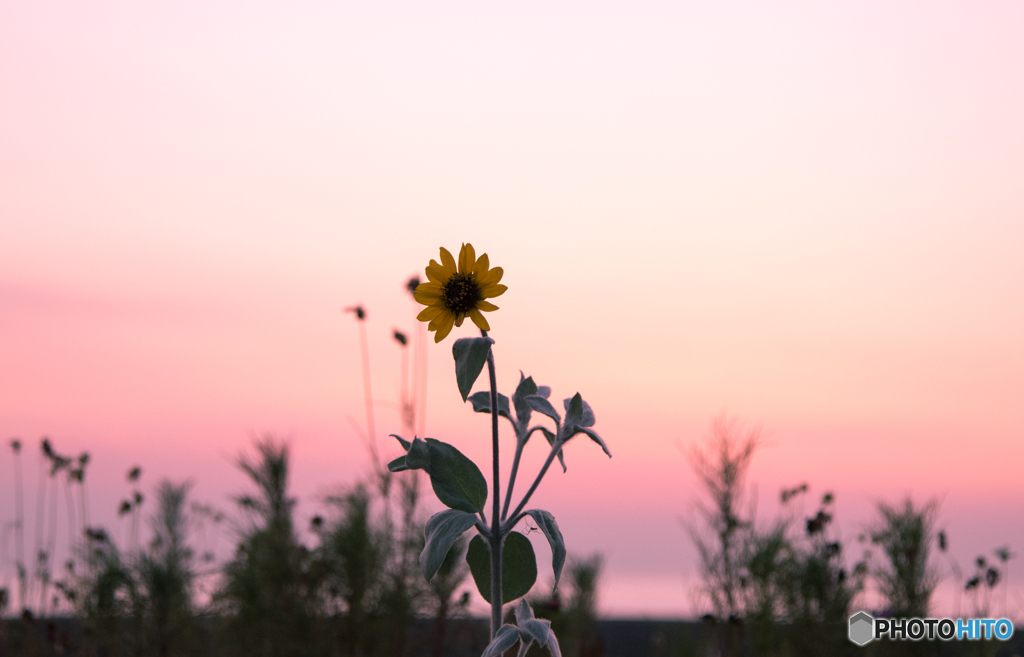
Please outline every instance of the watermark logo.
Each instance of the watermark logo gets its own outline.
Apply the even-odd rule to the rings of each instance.
[[[875,618],[862,610],[849,617],[848,638],[858,646],[863,646],[871,641],[884,639],[895,640],[972,640],[993,639],[1006,641],[1011,638],[1014,632],[1013,622],[1005,618],[994,619],[988,618],[957,619],[943,618]]]
[[[864,646],[873,639],[874,621],[873,617],[865,612],[861,611],[850,617],[849,624],[849,639],[859,646]]]

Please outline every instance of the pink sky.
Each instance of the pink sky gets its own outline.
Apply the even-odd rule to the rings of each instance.
[[[342,306],[367,305],[379,434],[398,431],[399,352],[389,331],[413,328],[414,306],[400,287],[444,246],[470,241],[504,269],[508,290],[492,317],[501,388],[510,393],[521,368],[565,398],[578,390],[592,403],[614,459],[581,440],[569,446],[569,473],[551,475],[536,499],[558,517],[572,553],[607,555],[603,609],[608,613],[689,614],[696,557],[676,518],[689,516],[698,491],[679,446],[704,439],[712,417],[728,411],[768,439],[752,467],[762,519],[773,516],[779,487],[805,482],[838,495],[841,529],[850,540],[862,531],[877,500],[936,498],[960,562],[1007,543],[1024,552],[1024,183],[1024,6],[1008,1],[976,6],[955,3],[727,5],[517,3],[509,7],[461,3],[304,3],[176,3],[162,8],[121,3],[6,3],[0,11],[0,434],[31,440],[49,433],[60,451],[93,453],[93,507],[112,509],[124,493],[123,472],[138,462],[150,486],[160,477],[196,478],[198,498],[226,507],[245,484],[230,462],[257,432],[291,435],[302,514],[315,513],[315,495],[365,474],[369,462],[349,419],[363,423],[357,327]],[[427,434],[453,443],[486,464],[486,418],[472,416],[455,391],[449,340],[431,349]],[[2,493],[0,521],[11,517],[10,493]],[[3,452],[0,486],[9,482],[9,452]],[[544,455],[530,452],[526,472]]]

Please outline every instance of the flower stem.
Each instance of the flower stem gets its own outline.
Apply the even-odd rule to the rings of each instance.
[[[562,444],[556,441],[553,445],[550,453],[533,483],[517,507],[508,517],[515,519],[523,509],[539,485],[562,445]],[[507,533],[511,526],[501,528],[503,533]]]
[[[517,446],[510,475],[501,517],[503,521],[506,519],[519,466],[522,452],[525,445],[525,441],[517,441]]]
[[[379,473],[382,469],[382,465],[377,448],[373,407],[370,372],[368,341],[367,338],[364,319],[358,319],[361,347],[363,377],[364,381],[364,394],[367,429],[368,434],[367,439],[374,465]]]
[[[493,348],[488,351],[487,360],[490,388],[490,401],[492,425],[493,481],[492,531],[490,538],[491,594],[491,638],[493,639],[502,623],[503,590],[502,575],[502,536],[500,532],[500,484],[498,422],[498,398]],[[487,337],[486,331],[481,331],[482,337]]]

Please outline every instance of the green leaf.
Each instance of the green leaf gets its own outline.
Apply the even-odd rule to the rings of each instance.
[[[411,445],[410,441],[405,440],[400,436],[396,434],[390,434],[390,436],[395,438],[399,441],[401,445],[404,450],[408,451]]]
[[[418,469],[429,470],[430,460],[430,455],[427,443],[419,438],[415,438],[410,445],[406,458],[406,466],[410,469]]]
[[[503,603],[510,602],[527,594],[537,580],[537,567],[535,554],[529,539],[521,533],[512,531],[505,538],[502,553],[502,591]],[[466,558],[478,590],[485,599],[490,601],[491,582],[490,569],[490,545],[478,534],[470,542]]]
[[[506,651],[516,644],[519,639],[519,631],[516,626],[505,624],[499,629],[494,638],[486,648],[481,657],[500,657]]]
[[[524,512],[531,516],[548,540],[551,549],[554,578],[553,590],[557,590],[560,574],[566,558],[566,550],[564,540],[556,521],[552,514],[544,510],[535,509]]]
[[[449,509],[433,515],[425,525],[425,546],[419,558],[422,571],[425,579],[429,582],[441,566],[451,547],[459,537],[474,525],[477,518],[475,514],[453,509]]]
[[[525,400],[532,409],[549,417],[555,420],[556,423],[560,423],[561,419],[560,415],[550,402],[545,398],[538,395],[526,396]]]
[[[525,641],[530,640],[535,641],[542,647],[547,646],[551,634],[551,620],[539,620],[535,618],[533,611],[528,602],[523,598],[518,605],[516,611],[516,622],[520,632],[521,638]]]
[[[537,430],[541,431],[545,437],[549,445],[553,445],[556,437],[554,433],[545,428],[540,426],[537,426],[530,429],[530,435],[533,431]],[[560,448],[557,455],[564,472],[568,471],[564,460],[564,450]]]
[[[429,437],[426,441],[429,451],[429,466],[427,470],[430,476],[433,489],[439,500],[450,508],[472,513],[482,511],[486,502],[487,490],[486,480],[477,466],[453,446]],[[411,450],[407,462],[413,454]]]
[[[406,456],[402,455],[404,456],[399,457],[388,463],[388,470],[393,473],[398,472],[406,471],[411,469],[406,465]]]
[[[563,400],[563,404],[566,411],[566,425],[574,424],[580,427],[590,427],[594,425],[596,421],[595,416],[590,406],[582,398],[578,392],[572,398]]]
[[[549,638],[552,634],[551,629],[551,620],[530,619],[518,624],[519,625],[521,638],[529,637],[529,639],[536,642],[543,647],[547,646]]]
[[[485,364],[489,351],[494,340],[490,338],[479,337],[481,338],[463,338],[456,341],[453,346],[453,354],[456,364],[456,375],[458,388],[465,402],[474,384]]]
[[[490,395],[489,391],[480,391],[472,395],[467,399],[472,403],[474,412],[483,413],[491,413],[490,402]],[[509,401],[506,395],[498,393],[498,400],[499,416],[511,419],[509,413]]]
[[[610,452],[603,440],[593,429],[580,427],[579,430],[589,436],[592,440],[600,445],[607,456],[611,458]]]
[[[527,428],[532,413],[532,409],[526,401],[526,397],[537,394],[537,386],[531,377],[525,377],[520,371],[521,379],[514,394],[512,399],[516,413],[516,419],[522,430]]]
[[[515,611],[517,624],[521,624],[526,621],[535,618],[534,612],[527,601],[523,598],[518,604]]]

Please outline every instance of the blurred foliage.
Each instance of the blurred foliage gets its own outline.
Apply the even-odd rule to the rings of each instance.
[[[60,599],[42,601],[42,573],[19,571],[15,584],[34,593],[32,608],[0,620],[0,655],[79,655],[91,657],[211,655],[346,657],[479,655],[488,640],[487,622],[468,618],[469,583],[465,538],[456,543],[429,584],[420,575],[419,556],[424,543],[416,473],[374,473],[370,479],[323,498],[322,512],[300,528],[289,487],[290,453],[285,442],[266,436],[235,461],[248,480],[248,490],[236,498],[232,558],[217,567],[206,543],[200,559],[195,551],[207,521],[218,522],[224,515],[191,499],[191,483],[160,481],[146,499],[138,489],[142,471],[134,466],[127,476],[126,510],[115,533],[83,523],[83,536],[58,577],[45,580]],[[1017,635],[1012,645],[990,641],[879,643],[857,649],[846,637],[847,618],[860,607],[881,615],[927,615],[938,578],[937,558],[944,558],[963,595],[965,615],[1004,616],[1009,605],[1007,572],[1015,555],[1008,546],[977,557],[964,578],[948,551],[950,536],[936,529],[936,504],[878,504],[876,520],[863,530],[861,550],[852,549],[838,528],[835,496],[830,493],[815,495],[806,483],[782,491],[779,517],[759,523],[743,482],[758,444],[757,435],[722,420],[706,449],[690,453],[705,494],[700,526],[687,527],[698,545],[705,585],[701,593],[710,613],[697,623],[603,621],[597,617],[601,557],[569,558],[557,593],[530,599],[537,616],[550,620],[566,657],[614,655],[740,656],[897,655],[1007,655],[1022,651]],[[60,476],[71,492],[83,486],[85,458],[74,471],[47,441],[45,482],[53,494]],[[9,587],[0,589],[0,608],[11,614],[18,598]],[[148,522],[150,539],[139,542],[137,526]],[[534,646],[529,654],[547,654]]]

